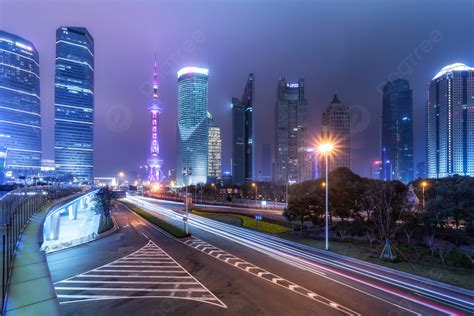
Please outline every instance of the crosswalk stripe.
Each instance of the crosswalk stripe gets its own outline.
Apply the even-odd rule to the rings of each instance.
[[[55,283],[55,287],[60,304],[67,304],[76,302],[96,300],[149,298],[168,298],[188,300],[202,302],[224,308],[228,307],[169,255],[150,241],[147,245],[131,254],[96,268]]]

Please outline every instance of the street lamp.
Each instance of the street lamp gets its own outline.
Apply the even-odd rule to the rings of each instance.
[[[333,150],[335,146],[331,143],[323,143],[319,145],[319,152],[325,156],[326,179],[325,184],[325,217],[325,249],[329,251],[328,232],[328,190],[329,186],[328,175],[328,160],[329,156]]]
[[[255,189],[255,199],[257,202],[258,196],[258,188],[256,183],[254,181],[252,184],[252,187],[256,188]]]
[[[428,185],[427,181],[422,181],[421,183],[422,189],[422,193],[423,201],[422,199],[423,211],[425,208],[425,189]]]

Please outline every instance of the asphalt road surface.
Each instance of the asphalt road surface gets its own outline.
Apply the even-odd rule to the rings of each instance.
[[[295,243],[265,234],[222,223],[196,215],[189,214],[189,223],[193,236],[207,241],[211,244],[225,250],[233,245],[237,244],[247,247],[243,254],[250,249],[300,270],[292,275],[293,279],[304,272],[312,273],[311,282],[320,282],[317,287],[325,296],[334,301],[357,312],[379,314],[378,303],[382,302],[386,307],[391,306],[391,311],[398,309],[408,313],[437,314],[474,314],[474,295],[473,291],[466,290],[365,262]],[[141,206],[149,212],[166,217],[170,220],[181,221],[183,216],[179,211],[172,211],[160,201],[141,197],[132,197],[128,199]],[[372,298],[365,311],[357,302],[364,296]],[[336,292],[340,298],[331,296],[332,284],[338,284]],[[305,286],[304,280],[300,285]]]
[[[194,237],[183,240],[178,240],[161,231],[121,205],[114,213],[120,230],[112,235],[85,245],[48,255],[48,262],[64,315],[201,315],[213,313],[220,315],[374,315],[448,314],[446,305],[439,304],[442,311],[427,305],[423,296],[417,296],[423,303],[415,302],[359,282],[323,269],[305,266],[302,262],[288,259],[286,251],[281,251],[279,258],[275,258],[273,246],[265,245],[266,239],[261,241],[260,247],[250,246],[244,233],[239,230],[232,235],[229,227],[216,226],[221,233],[216,232],[203,224],[190,218],[190,230]],[[175,214],[182,215],[166,208],[159,207],[156,201],[137,198],[144,208],[161,216],[166,216],[171,220]],[[450,311],[460,311],[448,305]],[[212,220],[212,225],[223,225]],[[268,251],[262,251],[261,247],[267,247]],[[165,211],[174,212],[164,215]],[[222,236],[228,231],[229,236]]]

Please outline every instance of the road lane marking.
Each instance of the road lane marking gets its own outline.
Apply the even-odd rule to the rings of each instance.
[[[195,237],[190,238],[181,242],[208,255],[248,273],[300,295],[307,297],[307,298],[337,310],[347,315],[360,315],[360,314],[331,300],[309,290],[289,281],[253,264],[209,244]],[[226,257],[222,258],[224,253]]]
[[[79,302],[116,299],[159,298],[170,298],[202,302],[224,308],[228,308],[225,304],[170,256],[150,240],[145,246],[131,254],[96,268],[55,283],[55,288],[60,304],[67,304]],[[158,260],[134,258],[137,256],[161,256]]]

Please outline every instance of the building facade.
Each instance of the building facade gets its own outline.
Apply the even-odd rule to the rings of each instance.
[[[36,175],[40,171],[42,150],[41,145],[41,124],[39,54],[32,43],[22,38],[0,30],[0,153],[3,158],[3,171],[6,176],[6,180],[14,181],[20,178]]]
[[[158,89],[157,72],[156,55],[155,58],[154,70],[153,79],[153,86],[152,99],[148,106],[148,110],[150,113],[150,149],[147,162],[148,168],[148,179],[151,183],[160,181],[165,177],[162,173],[163,160],[160,154],[159,137],[159,128],[160,116],[163,110],[162,106],[158,99]]]
[[[474,68],[460,63],[456,63],[443,68],[433,78],[430,83],[427,107],[427,177],[432,178],[440,178],[455,175],[461,175],[474,176]]]
[[[206,183],[208,172],[208,73],[208,69],[195,67],[187,67],[178,70],[178,113],[177,130],[178,144],[177,179],[178,185]]]
[[[60,174],[73,177],[76,182],[84,182],[93,183],[93,136],[94,114],[94,40],[85,27],[60,27],[56,32],[56,59],[55,82],[55,155],[56,171]]]
[[[329,171],[342,167],[350,168],[351,156],[350,118],[349,108],[340,101],[336,95],[334,95],[333,99],[322,116],[321,135],[321,139],[323,142],[328,141],[334,143],[335,147],[334,153],[331,154],[329,160]],[[320,175],[325,174],[325,161],[319,160]],[[319,158],[323,158],[322,154]]]
[[[273,181],[282,184],[288,184],[301,182],[312,178],[312,164],[307,135],[307,101],[305,97],[305,92],[304,79],[300,79],[295,83],[290,83],[284,78],[280,78],[277,88],[277,100],[275,106],[275,162],[273,170]]]
[[[418,162],[416,165],[416,179],[422,179],[426,178],[426,164],[423,160],[422,162]]]
[[[232,128],[233,132],[232,141],[233,145],[232,158],[232,172],[234,184],[242,184],[250,182],[255,179],[255,160],[253,115],[253,111],[255,99],[255,76],[252,72],[249,76],[241,99],[232,98],[232,120],[233,124]]]
[[[209,119],[208,134],[208,180],[213,181],[220,180],[222,176],[222,149],[221,132],[221,128],[215,123],[211,114],[208,114]]]
[[[272,166],[273,162],[272,155],[272,148],[271,144],[262,144],[261,149],[261,173],[260,173],[258,181],[269,182],[272,180]]]
[[[414,174],[413,135],[413,126],[412,91],[407,80],[397,79],[386,84],[383,89],[382,131],[382,147],[381,160],[385,162],[381,166],[381,180],[398,180],[407,183],[413,180]]]

